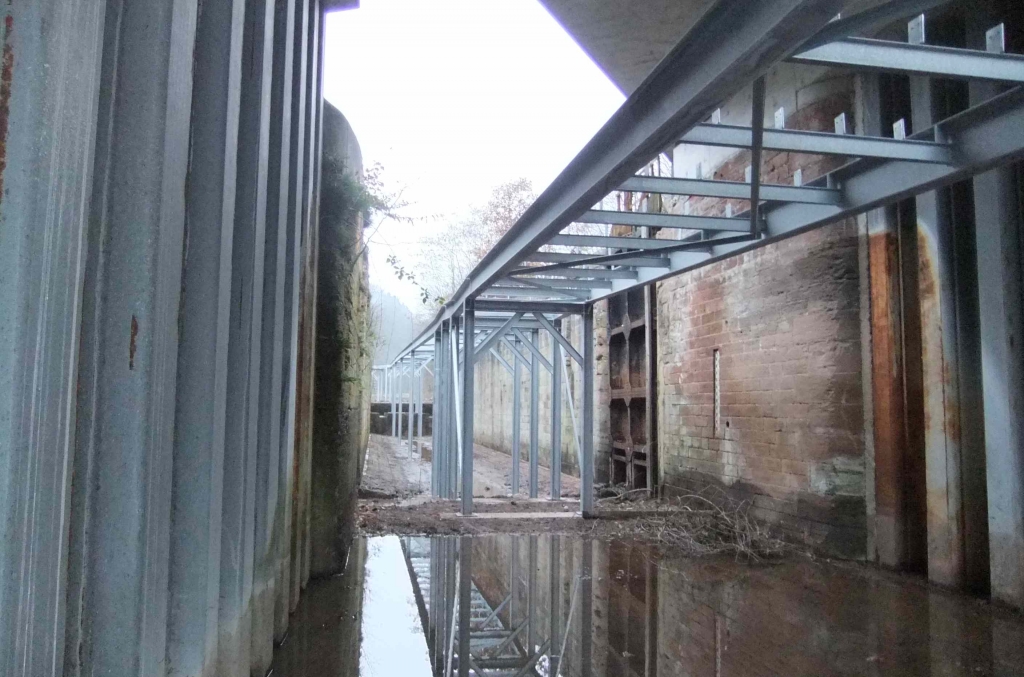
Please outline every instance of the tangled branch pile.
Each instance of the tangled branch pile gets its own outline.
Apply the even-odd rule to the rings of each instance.
[[[638,492],[629,492],[612,488],[613,494],[599,501],[603,507],[614,505],[628,513],[637,513],[637,519],[628,521],[633,537],[673,549],[685,555],[696,556],[722,554],[732,554],[758,560],[783,555],[787,544],[772,533],[768,526],[750,515],[750,501],[736,501],[721,493],[714,497],[698,494],[691,494],[655,501],[636,496]]]

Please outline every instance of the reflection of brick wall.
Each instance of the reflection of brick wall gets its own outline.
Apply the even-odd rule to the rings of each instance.
[[[658,316],[659,336],[661,479],[667,492],[695,490],[712,483],[739,497],[752,499],[759,515],[778,522],[799,537],[834,553],[862,556],[865,545],[865,520],[858,235],[856,225],[850,221],[823,228],[660,283]],[[789,115],[786,127],[831,131],[835,116],[844,111],[852,121],[852,91],[839,91]],[[802,168],[805,183],[841,164],[841,159],[822,160],[796,154],[775,153],[764,156],[765,182],[791,184],[795,169]],[[750,154],[739,154],[715,170],[715,179],[742,180]],[[721,426],[713,429],[713,349],[720,350]],[[690,213],[724,214],[724,202],[694,198]],[[746,209],[747,204],[734,204],[734,210]]]

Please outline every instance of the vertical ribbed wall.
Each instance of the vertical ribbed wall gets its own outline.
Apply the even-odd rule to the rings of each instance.
[[[264,675],[309,575],[313,399],[322,128],[323,6],[320,0],[41,0],[0,9],[0,311],[0,649],[0,675]]]

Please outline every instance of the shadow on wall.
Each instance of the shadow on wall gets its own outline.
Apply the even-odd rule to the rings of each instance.
[[[369,432],[369,387],[372,352],[369,321],[370,299],[366,253],[363,243],[363,220],[360,177],[363,168],[360,148],[351,128],[341,112],[325,101],[320,217],[316,335],[315,396],[314,400],[311,538],[312,544],[311,577],[334,575],[343,569],[352,534],[356,494]]]

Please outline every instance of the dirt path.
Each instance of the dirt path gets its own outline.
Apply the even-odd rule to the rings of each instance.
[[[419,454],[418,439],[414,439],[413,451],[410,455],[407,440],[379,435],[371,435],[361,486],[364,496],[407,498],[430,493],[431,461],[422,459]],[[511,469],[512,461],[509,455],[481,445],[474,445],[474,496],[483,498],[511,496]],[[562,496],[570,498],[579,496],[579,478],[563,473],[561,478]],[[538,481],[538,496],[545,497],[550,495],[551,472],[548,467],[540,466]],[[521,493],[525,497],[528,491],[529,462],[520,461]],[[422,438],[423,452],[429,457],[430,449],[430,438]]]

